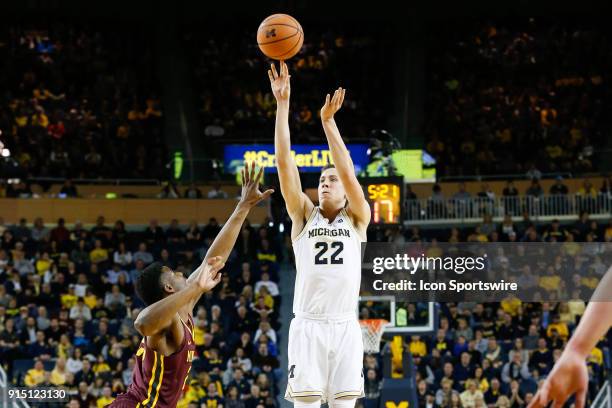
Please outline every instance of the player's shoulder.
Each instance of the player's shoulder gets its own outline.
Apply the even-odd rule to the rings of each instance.
[[[350,226],[354,229],[361,241],[367,241],[367,230],[369,223],[370,219],[363,220],[359,217],[353,212],[351,210],[350,206],[346,207],[343,212],[344,214],[344,218],[346,218]]]

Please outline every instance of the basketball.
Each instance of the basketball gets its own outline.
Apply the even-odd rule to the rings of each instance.
[[[257,34],[257,42],[260,49],[267,57],[278,60],[286,60],[291,58],[299,52],[303,44],[304,36],[303,30],[299,22],[294,18],[286,14],[274,14],[263,20],[258,29]]]

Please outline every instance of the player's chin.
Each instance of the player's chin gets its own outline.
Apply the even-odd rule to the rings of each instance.
[[[319,201],[320,205],[324,205],[327,207],[334,207],[336,206],[341,207],[342,205],[342,200],[335,198],[332,194],[328,193],[324,193],[319,196]]]

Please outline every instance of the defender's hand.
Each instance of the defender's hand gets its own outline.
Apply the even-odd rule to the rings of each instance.
[[[280,76],[277,72],[275,65],[271,63],[271,68],[268,72],[269,80],[270,78],[271,88],[274,95],[278,104],[283,103],[288,103],[290,98],[290,76],[288,72],[288,67],[284,61],[280,61]]]
[[[588,372],[585,359],[583,355],[567,347],[559,359],[546,379],[542,387],[537,393],[530,404],[528,408],[542,408],[547,407],[550,401],[553,401],[552,408],[561,408],[570,396],[576,393],[575,408],[584,408],[585,404],[586,393],[588,388]]]
[[[222,274],[218,272],[225,266],[225,264],[221,257],[217,256],[216,257],[212,257],[207,260],[207,264],[203,267],[200,268],[199,275],[196,282],[202,291],[207,292],[213,289],[221,280]]]
[[[334,93],[333,97],[331,99],[329,94],[326,95],[325,103],[320,112],[321,120],[328,120],[333,119],[334,115],[341,107],[343,103],[345,95],[346,90],[341,87],[339,87]]]
[[[246,163],[244,168],[242,170],[242,184],[241,203],[245,204],[250,208],[256,205],[261,201],[268,198],[274,191],[273,189],[269,189],[263,192],[259,191],[259,186],[263,173],[263,167],[259,169],[259,171],[256,175],[256,165],[253,161],[249,170],[249,163]]]

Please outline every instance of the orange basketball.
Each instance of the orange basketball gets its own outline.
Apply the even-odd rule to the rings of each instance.
[[[296,19],[286,14],[274,14],[263,20],[258,29],[257,36],[257,42],[260,49],[267,57],[278,60],[285,60],[289,59],[299,52],[303,44],[304,35],[302,27]]]

